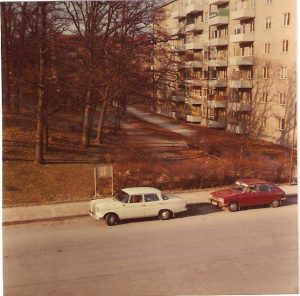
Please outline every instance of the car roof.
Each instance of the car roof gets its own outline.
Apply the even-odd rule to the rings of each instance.
[[[125,188],[121,190],[123,191],[130,195],[137,194],[143,194],[158,193],[158,194],[162,192],[158,189],[151,187],[133,187],[129,188]]]
[[[253,185],[258,184],[269,184],[270,182],[265,181],[258,179],[240,179],[235,182],[245,186]]]

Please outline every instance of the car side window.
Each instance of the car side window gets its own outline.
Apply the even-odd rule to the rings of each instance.
[[[251,191],[252,192],[257,192],[258,190],[257,191],[257,186],[256,185],[253,185],[249,186],[249,188]]]
[[[263,184],[259,186],[259,192],[270,192],[271,190],[271,189],[268,185],[264,184]]]
[[[158,194],[146,194],[144,195],[145,201],[146,202],[150,202],[159,201],[159,199],[157,195]]]
[[[141,203],[143,199],[143,196],[141,195],[132,195],[130,199],[130,203]]]

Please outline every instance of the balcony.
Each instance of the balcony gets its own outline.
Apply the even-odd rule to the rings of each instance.
[[[237,124],[229,123],[227,126],[227,131],[238,134],[243,134],[245,129],[244,128],[241,124]]]
[[[205,25],[201,22],[199,23],[195,23],[186,25],[185,31],[187,32],[192,31],[199,31],[203,30],[204,26]]]
[[[187,61],[186,64],[187,67],[190,68],[202,68],[202,62],[200,61]]]
[[[203,83],[201,79],[199,78],[188,78],[190,79],[186,79],[185,82],[187,84],[193,86],[202,86],[202,82]]]
[[[186,14],[189,14],[196,13],[200,12],[204,10],[204,6],[203,3],[202,3],[198,0],[194,0],[193,3],[190,4],[186,6]]]
[[[227,3],[229,3],[229,0],[210,0],[209,3],[211,5],[219,5]]]
[[[227,85],[227,79],[212,79],[214,80],[209,80],[209,86],[212,87],[226,87]]]
[[[209,100],[207,100],[207,105],[212,108],[226,108],[226,104],[227,96],[223,95],[213,95],[215,96],[211,96]]]
[[[229,42],[228,36],[225,36],[227,37],[217,38],[209,39],[209,46],[227,46]]]
[[[251,111],[251,109],[252,103],[250,102],[229,102],[228,105],[228,109],[229,109],[236,112],[247,112]]]
[[[219,11],[217,12],[210,12],[209,15],[209,25],[213,26],[214,25],[225,25],[229,23],[229,10],[227,9],[219,9]]]
[[[192,105],[201,105],[202,103],[202,99],[201,95],[197,94],[191,93],[189,97],[186,101],[186,104],[188,99],[188,103]]]
[[[185,49],[188,50],[193,50],[202,49],[203,47],[203,40],[199,39],[201,40],[194,40],[191,42],[185,44]]]
[[[172,14],[172,17],[175,19],[180,19],[186,17],[186,15],[185,11],[182,7],[178,7],[176,11]]]
[[[224,129],[226,125],[225,120],[226,119],[207,119],[206,122],[206,126],[210,128],[217,128]]]
[[[251,88],[253,87],[253,83],[252,79],[247,79],[249,80],[230,80],[229,83],[229,87],[232,88]]]
[[[243,33],[237,34],[230,36],[230,42],[233,43],[239,43],[254,42],[254,32],[249,32],[247,33]]]
[[[180,62],[176,64],[177,69],[183,69],[187,68],[187,66],[186,62]]]
[[[218,59],[210,60],[209,63],[211,67],[227,67],[228,63],[227,58],[220,58]]]
[[[248,19],[255,18],[255,8],[251,7],[250,8],[250,4],[249,7],[237,7],[237,9],[233,11],[231,11],[231,19],[234,20],[244,20]]]
[[[185,97],[186,97],[184,92],[174,92],[173,97],[172,95],[172,100],[175,102],[185,102]]]
[[[253,65],[253,56],[238,56],[230,58],[230,65],[235,66],[252,65]]]
[[[185,50],[185,44],[177,44],[179,45],[175,45],[175,51],[178,52],[184,52]]]
[[[200,115],[186,115],[186,120],[187,122],[196,123],[200,123],[202,118]]]

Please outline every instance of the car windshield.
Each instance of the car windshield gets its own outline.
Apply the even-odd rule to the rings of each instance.
[[[129,197],[129,196],[126,192],[122,191],[120,191],[115,198],[119,201],[123,203],[128,203]]]
[[[234,184],[232,187],[233,190],[240,192],[245,192],[247,188],[246,186]]]

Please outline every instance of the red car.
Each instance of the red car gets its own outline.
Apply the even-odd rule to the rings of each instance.
[[[236,211],[243,207],[268,204],[275,208],[281,205],[281,201],[286,199],[285,192],[273,183],[260,180],[256,179],[245,179],[241,180],[238,180],[232,187],[212,192],[210,199],[211,204],[221,207],[226,207],[232,212]]]

